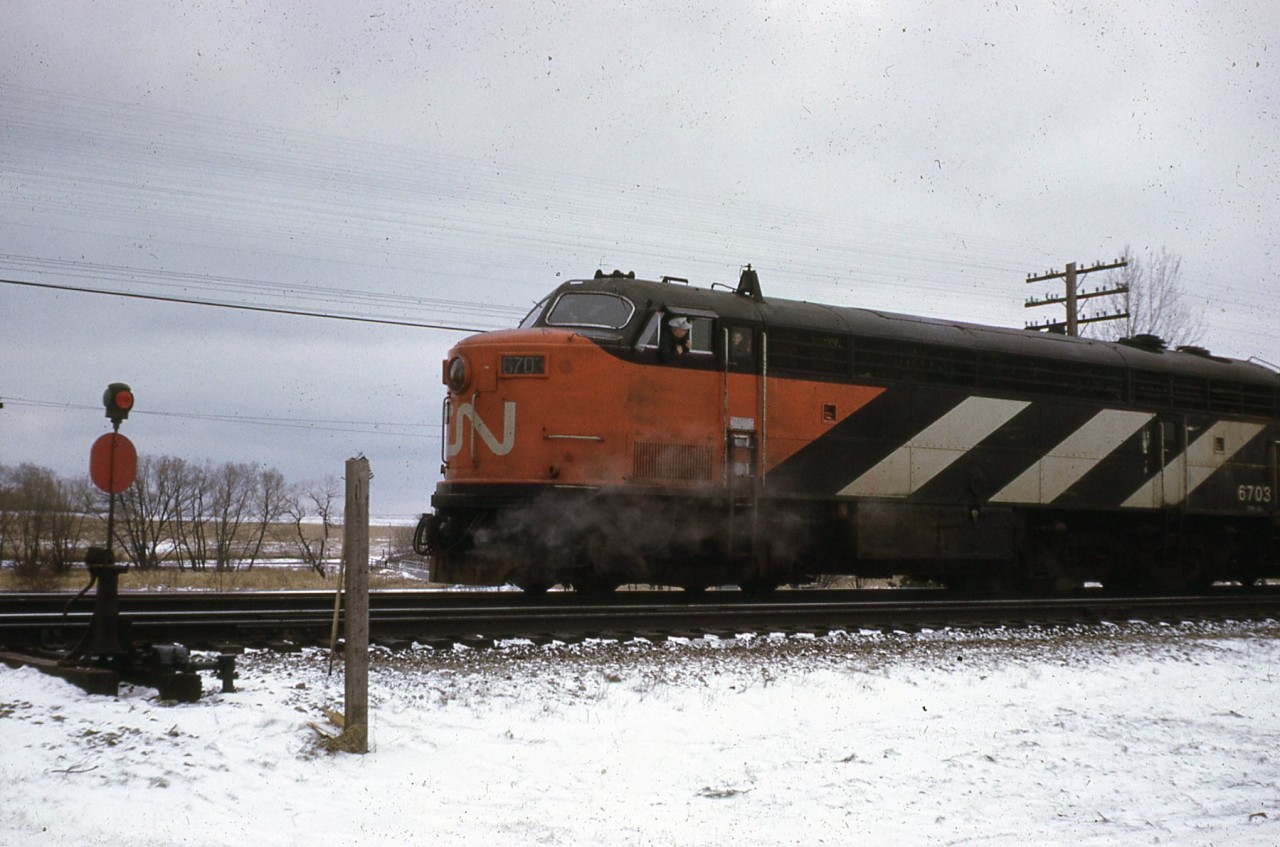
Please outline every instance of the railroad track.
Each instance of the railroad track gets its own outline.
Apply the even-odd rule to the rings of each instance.
[[[865,591],[781,591],[766,599],[750,598],[736,591],[711,591],[701,595],[656,591],[622,592],[596,599],[554,592],[539,598],[517,592],[451,592],[381,591],[370,594],[370,629],[373,642],[393,646],[417,642],[438,646],[459,643],[479,646],[511,638],[575,641],[592,638],[735,636],[742,633],[803,632],[822,634],[835,630],[882,629],[905,630],[1096,623],[1106,621],[1254,620],[1280,617],[1280,591],[1269,589],[1223,589],[1197,596],[1115,596],[1088,591],[1063,598],[980,598],[933,590],[894,589]],[[234,593],[120,594],[121,631],[136,644],[180,642],[195,648],[274,647],[328,643],[334,612],[334,594],[324,592],[240,592]],[[73,642],[89,625],[93,605],[87,598],[68,606],[69,594],[0,594],[0,649]]]

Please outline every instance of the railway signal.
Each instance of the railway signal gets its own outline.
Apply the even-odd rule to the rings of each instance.
[[[118,430],[122,422],[127,418],[134,403],[134,396],[129,385],[122,383],[111,383],[104,393],[103,402],[106,409],[106,416],[112,420],[114,428]]]
[[[125,664],[127,655],[118,632],[118,579],[128,567],[116,565],[113,551],[116,495],[126,490],[135,480],[137,461],[136,450],[128,438],[118,432],[120,425],[135,403],[131,388],[125,383],[111,383],[102,396],[107,415],[113,422],[113,432],[100,436],[92,446],[90,454],[90,474],[95,485],[108,494],[107,539],[105,547],[90,547],[86,557],[86,564],[91,576],[89,585],[81,593],[85,593],[96,583],[98,587],[89,630],[67,657],[68,662],[84,661]]]
[[[114,431],[97,439],[91,448],[90,461],[90,475],[97,487],[112,496],[111,504],[113,512],[115,494],[123,492],[132,484],[136,475],[137,454],[134,446],[127,437],[119,434],[120,425],[127,417],[134,404],[134,395],[129,385],[124,383],[111,383],[104,392],[103,401],[107,417],[111,419]]]
[[[118,433],[108,433],[99,437],[92,446],[90,456],[90,475],[96,486],[103,491],[113,495],[125,491],[133,482],[136,476],[137,456],[135,447],[128,438]]]
[[[84,560],[91,577],[88,585],[66,605],[69,606],[97,585],[90,625],[77,644],[57,661],[60,676],[65,668],[74,671],[70,678],[90,693],[117,694],[120,679],[157,688],[161,698],[193,703],[200,698],[203,688],[197,670],[218,670],[225,692],[234,691],[234,656],[219,656],[216,661],[192,660],[185,646],[152,644],[146,653],[135,650],[119,632],[119,578],[129,567],[116,564],[113,550],[116,495],[128,489],[136,477],[137,453],[130,440],[117,431],[135,404],[132,389],[125,383],[111,383],[102,397],[107,416],[112,420],[114,431],[98,437],[90,452],[90,474],[94,483],[109,495],[105,546],[89,546]]]

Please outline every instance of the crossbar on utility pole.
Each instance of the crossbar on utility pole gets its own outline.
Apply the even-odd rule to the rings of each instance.
[[[1122,268],[1127,265],[1127,260],[1118,260],[1108,264],[1097,263],[1091,267],[1078,269],[1075,262],[1067,263],[1063,272],[1053,271],[1039,275],[1027,275],[1026,284],[1063,278],[1065,282],[1065,296],[1040,299],[1029,298],[1024,304],[1024,309],[1065,302],[1066,308],[1066,322],[1047,322],[1043,324],[1027,324],[1026,328],[1065,332],[1068,336],[1077,337],[1080,324],[1125,318],[1129,316],[1128,311],[1087,318],[1078,317],[1078,304],[1080,300],[1127,293],[1129,288],[1123,284],[1111,289],[1082,293],[1078,293],[1078,277],[1092,272]]]
[[[368,591],[369,551],[369,483],[371,476],[368,460],[364,456],[346,461],[346,499],[344,524],[345,616],[345,686],[343,748],[358,753],[368,753],[369,596]]]

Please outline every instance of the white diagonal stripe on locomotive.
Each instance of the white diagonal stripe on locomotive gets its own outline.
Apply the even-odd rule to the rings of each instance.
[[[908,497],[1030,405],[1030,401],[970,396],[954,408],[922,429],[883,459],[840,490],[840,496]]]
[[[1155,508],[1180,505],[1190,497],[1248,445],[1266,430],[1266,424],[1237,421],[1216,421],[1202,430],[1188,445],[1165,464],[1160,473],[1154,475],[1128,497],[1121,505],[1127,508]]]
[[[1159,467],[1152,462],[1150,446],[1158,417],[1154,417],[1145,425],[1140,427],[1057,496],[1049,505],[1067,508],[1118,508],[1123,500],[1136,488],[1159,472]]]
[[[912,384],[899,384],[893,386],[769,471],[766,483],[772,492],[821,497],[833,496],[851,480],[863,474],[901,446],[904,438],[904,429],[923,428],[948,413],[968,397],[966,392],[948,389],[924,391]]]
[[[909,497],[914,501],[937,503],[961,503],[973,506],[981,505],[1038,461],[1055,445],[1086,424],[1098,412],[1095,405],[1072,402],[1037,400],[1015,415],[925,484],[916,487]]]
[[[1155,416],[1150,413],[1111,409],[1103,409],[1092,416],[1088,421],[1046,452],[1042,457],[991,497],[991,502],[1048,504],[1055,501],[1111,455]]]

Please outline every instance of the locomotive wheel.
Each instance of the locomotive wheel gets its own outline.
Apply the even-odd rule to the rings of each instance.
[[[1212,556],[1209,546],[1203,536],[1195,535],[1187,538],[1177,557],[1179,568],[1179,578],[1184,584],[1184,590],[1203,592],[1209,590],[1212,586],[1216,569],[1211,563]]]
[[[593,576],[575,578],[571,585],[574,591],[580,595],[592,597],[606,596],[616,591],[620,584],[614,581]]]
[[[1024,589],[1020,590],[1014,580],[1007,575],[1001,574],[970,574],[948,575],[940,580],[941,584],[947,589],[959,594],[980,596],[1001,595],[1009,595],[1028,592]]]
[[[539,580],[531,579],[523,579],[514,583],[522,591],[527,594],[535,596],[540,596],[546,594],[552,586],[551,583]]]
[[[1212,568],[1206,568],[1207,548],[1202,537],[1189,534],[1176,545],[1173,538],[1156,539],[1148,533],[1145,537],[1147,544],[1138,543],[1130,546],[1127,561],[1113,565],[1110,577],[1106,582],[1107,587],[1123,592],[1144,592],[1155,591],[1175,593],[1207,589],[1213,582]]]
[[[1147,558],[1145,563],[1149,569],[1149,585],[1161,591],[1179,593],[1207,588],[1212,584],[1212,577],[1208,575],[1205,566],[1206,550],[1198,536],[1187,536],[1177,548],[1170,543],[1166,547],[1163,557],[1157,555]]]

